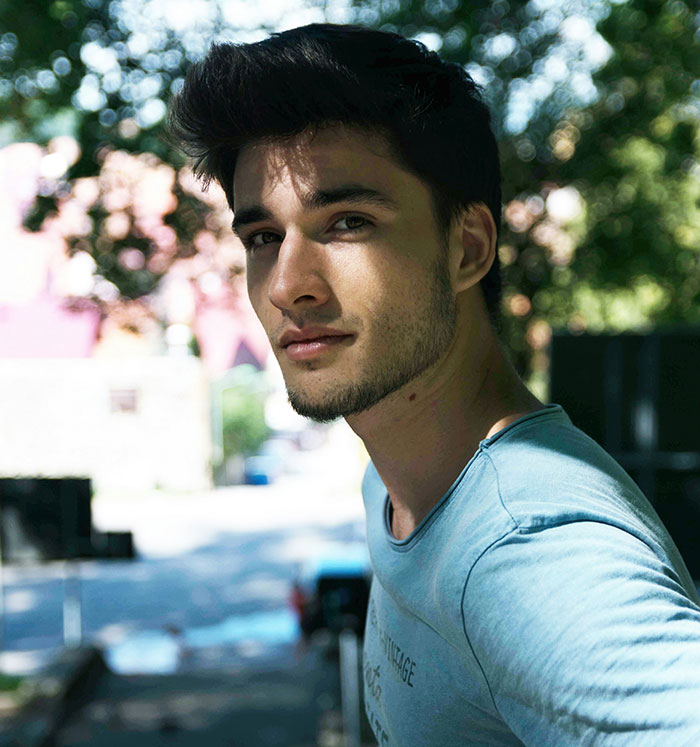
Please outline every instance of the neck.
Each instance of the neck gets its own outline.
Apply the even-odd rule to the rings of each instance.
[[[373,463],[388,490],[393,510],[392,532],[400,540],[411,533],[450,487],[476,451],[481,440],[493,435],[521,416],[542,408],[542,404],[526,388],[508,360],[490,325],[485,322],[479,325],[458,325],[455,341],[442,359],[418,379],[406,385],[369,410],[347,419],[350,426],[364,442]]]

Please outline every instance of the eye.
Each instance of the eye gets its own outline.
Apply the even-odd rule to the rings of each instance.
[[[335,227],[339,227],[339,230],[344,231],[354,231],[359,230],[368,225],[371,225],[370,221],[362,216],[356,215],[348,215],[336,221],[333,225]],[[345,226],[339,225],[343,223],[345,223]]]
[[[254,233],[247,237],[243,242],[247,250],[252,251],[263,247],[268,244],[273,243],[280,239],[276,233],[269,231],[259,231],[261,232]]]

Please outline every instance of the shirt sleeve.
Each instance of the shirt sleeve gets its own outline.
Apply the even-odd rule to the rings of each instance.
[[[465,587],[462,605],[465,633],[489,686],[495,706],[512,731],[525,745],[542,746],[589,745],[700,746],[700,608],[690,599],[673,568],[640,539],[617,527],[592,521],[580,521],[528,532],[517,529],[490,547],[473,566]]]

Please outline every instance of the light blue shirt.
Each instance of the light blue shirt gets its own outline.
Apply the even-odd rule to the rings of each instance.
[[[553,405],[520,419],[482,443],[455,482],[410,536],[400,541],[391,535],[388,493],[371,463],[363,481],[369,552],[374,573],[363,655],[366,712],[379,744],[395,747],[455,747],[459,745],[521,745],[564,747],[569,745],[700,746],[700,597],[681,557],[653,508],[626,473],[600,446],[573,425],[560,406]]]

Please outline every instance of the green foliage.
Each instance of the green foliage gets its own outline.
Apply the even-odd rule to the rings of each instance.
[[[566,43],[559,35],[560,23],[571,14],[584,13],[594,20],[604,14],[605,4],[599,0],[565,0],[561,2],[525,2],[521,0],[474,0],[468,3],[446,0],[355,0],[354,5],[357,21],[416,38],[435,35],[442,58],[465,66],[484,88],[486,99],[491,105],[496,134],[501,137],[507,133],[521,132],[527,123],[527,133],[517,144],[523,161],[531,163],[536,153],[541,160],[548,160],[547,138],[559,112],[580,101],[570,86],[547,86],[544,71],[545,60],[554,55],[573,65],[581,66],[582,44]],[[515,109],[528,107],[532,108],[525,120]],[[530,177],[529,171],[520,169],[520,175]]]
[[[700,47],[697,21],[686,4],[678,0],[634,1],[614,8],[599,28],[616,52],[597,77],[604,95],[586,112],[586,129],[571,158],[561,165],[561,179],[579,182],[588,207],[585,249],[578,253],[572,269],[579,277],[586,277],[594,288],[610,293],[610,289],[653,284],[665,301],[651,306],[645,321],[655,324],[700,323],[700,92]]]
[[[24,677],[4,673],[0,673],[0,692],[6,693],[11,692],[16,692],[20,688],[24,681]]]
[[[531,2],[500,0],[459,3],[448,0],[382,0],[378,3],[355,1],[358,20],[420,39],[431,33],[441,56],[463,65],[481,82],[492,108],[496,130],[500,137],[505,209],[500,251],[504,280],[504,335],[520,370],[543,382],[548,363],[545,352],[552,327],[580,331],[617,331],[658,325],[700,324],[700,19],[683,0],[659,0]],[[583,201],[576,216],[555,216],[553,201],[565,186],[574,188]],[[587,25],[599,33],[576,43],[576,33]],[[589,53],[608,46],[608,61]]]
[[[652,325],[700,323],[700,56],[697,13],[684,0],[473,0],[354,0],[356,21],[432,41],[444,58],[465,66],[485,89],[500,140],[506,211],[500,242],[505,286],[504,335],[520,369],[536,377],[546,372],[546,345],[552,327],[575,331],[637,329]],[[141,13],[145,0],[6,0],[0,4],[0,140],[29,139],[43,144],[56,134],[73,133],[83,151],[64,179],[45,186],[25,224],[36,230],[80,177],[99,175],[107,151],[151,152],[177,169],[184,161],[159,134],[166,100],[179,85],[187,67],[224,29],[216,1],[206,29],[198,26],[178,34]],[[98,201],[92,209],[92,232],[75,240],[75,249],[92,252],[100,272],[126,298],[136,298],[152,290],[169,264],[152,261],[153,243],[135,230],[116,240],[105,235],[106,214]],[[205,223],[207,207],[176,183],[172,189],[179,207],[164,215],[165,224],[177,233],[178,257],[193,253],[193,238]],[[556,196],[581,195],[578,214],[556,215]],[[145,266],[117,261],[121,252],[141,251]]]
[[[137,29],[135,20],[129,23],[125,0],[6,0],[0,6],[0,71],[3,81],[0,91],[0,113],[6,126],[10,125],[14,138],[44,143],[54,134],[74,134],[83,148],[83,157],[73,168],[71,177],[94,175],[98,170],[97,155],[103,145],[135,152],[149,151],[167,160],[176,159],[181,165],[182,159],[158,134],[165,108],[164,102],[181,80],[192,56],[181,39],[171,29],[150,29],[144,18]],[[65,117],[70,110],[75,116]]]
[[[14,141],[32,141],[43,145],[57,135],[71,134],[80,144],[81,154],[63,178],[42,184],[42,192],[24,222],[29,230],[39,230],[47,217],[53,215],[79,178],[98,176],[107,152],[117,150],[133,153],[151,153],[177,169],[184,165],[185,157],[162,137],[162,123],[168,98],[179,85],[192,58],[203,51],[204,36],[195,42],[147,19],[144,0],[5,0],[0,5],[0,145]],[[91,212],[94,232],[70,243],[73,251],[89,251],[97,263],[97,272],[116,287],[123,298],[137,298],[154,290],[167,267],[167,262],[147,262],[155,250],[149,237],[139,235],[138,227],[116,242],[105,238],[104,221],[108,216],[99,204]],[[146,260],[143,268],[129,269],[117,260],[124,248],[141,250]],[[188,256],[193,235],[204,226],[202,218],[196,226],[188,225],[180,238],[181,250],[177,256]],[[195,197],[180,195],[191,214]],[[221,22],[216,14],[210,30],[214,34]]]
[[[256,451],[269,435],[269,429],[266,424],[264,411],[265,399],[265,387],[259,372],[251,370],[249,366],[240,366],[233,370],[236,374],[233,381],[222,393],[223,436],[224,458],[237,454],[250,455]]]

